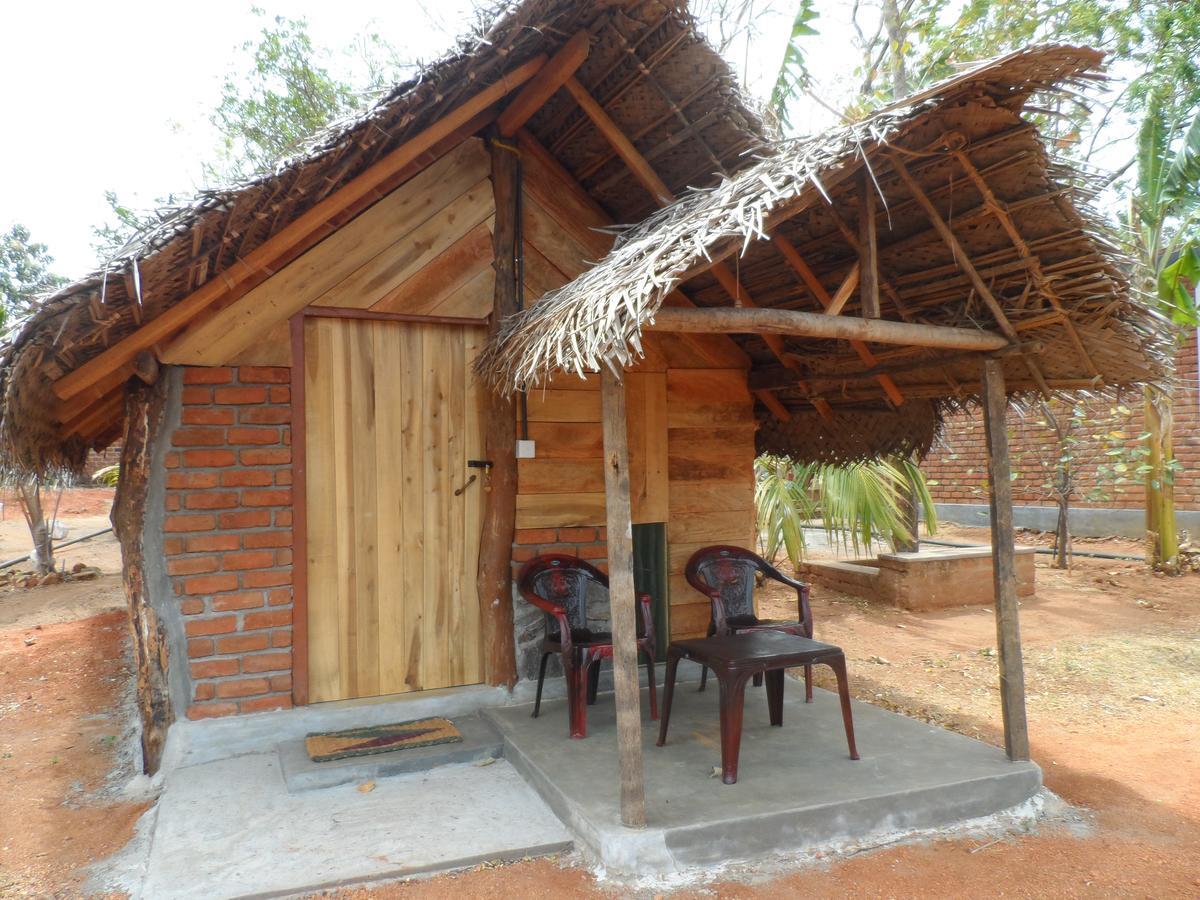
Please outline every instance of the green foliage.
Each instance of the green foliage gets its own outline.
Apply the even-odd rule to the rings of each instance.
[[[801,42],[802,38],[815,36],[819,33],[812,24],[819,15],[813,7],[814,0],[799,0],[797,12],[794,18],[788,43],[768,104],[768,109],[778,123],[787,130],[791,125],[787,109],[789,101],[809,88],[811,80]]]
[[[370,90],[395,80],[400,72],[395,52],[377,33],[362,34],[355,48],[367,70],[366,83],[355,85],[334,75],[327,64],[331,53],[314,47],[306,19],[274,16],[261,29],[258,38],[243,45],[248,65],[226,74],[221,101],[211,119],[222,136],[219,163],[206,167],[206,177],[212,182],[226,182],[273,169],[281,160],[299,151],[314,134],[337,119],[364,108]],[[255,7],[255,15],[264,16],[264,11]]]
[[[119,481],[120,471],[120,466],[115,464],[100,468],[93,474],[92,479],[94,483],[111,487],[116,487]]]
[[[913,485],[930,531],[936,530],[936,511],[926,483],[917,465],[908,460],[901,462],[879,461],[840,466],[811,463],[798,463],[784,457],[765,455],[756,459],[756,515],[761,550],[771,560],[783,548],[794,567],[801,559],[806,547],[804,529],[819,524],[830,541],[859,552],[880,537],[892,543],[909,536],[904,520],[903,499]]]
[[[46,245],[32,241],[30,231],[20,224],[14,224],[7,232],[0,234],[0,329],[12,320],[22,318],[30,313],[35,306],[38,297],[65,283],[66,279],[50,271],[53,258],[48,253]]]

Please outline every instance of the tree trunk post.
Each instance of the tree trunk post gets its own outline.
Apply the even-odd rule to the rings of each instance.
[[[614,652],[613,656],[622,822],[626,827],[640,828],[646,825],[636,622],[636,596],[634,584],[633,555],[625,386],[619,376],[606,367],[602,367],[601,382],[607,538],[610,592],[610,614]]]
[[[998,360],[986,359],[983,365],[983,405],[988,467],[992,549],[1001,701],[1006,753],[1011,761],[1028,760],[1030,756],[1026,716],[1022,653],[1019,630],[1011,478],[1006,418],[1007,401],[1002,366]]]
[[[485,678],[489,685],[512,688],[517,679],[512,599],[512,547],[515,534],[517,471],[515,455],[516,437],[516,407],[511,393],[493,393],[486,407],[484,426],[485,454],[491,465],[487,472],[477,582],[483,634]],[[491,145],[492,183],[496,211],[493,236],[495,280],[494,305],[489,324],[489,337],[495,338],[505,317],[517,312],[520,286],[517,282],[516,251],[518,196],[520,189],[516,152],[494,140]]]
[[[123,586],[127,599],[136,671],[137,701],[141,722],[141,740],[144,772],[154,774],[159,768],[168,728],[174,717],[168,684],[169,644],[164,624],[159,618],[150,600],[146,583],[143,537],[148,486],[153,459],[153,441],[161,425],[166,405],[164,388],[132,380],[128,389],[118,484],[110,516],[115,534],[121,546]],[[186,665],[186,659],[176,664]]]
[[[30,478],[20,483],[19,488],[23,510],[29,529],[36,559],[37,573],[44,574],[53,571],[55,563],[53,556],[52,536],[44,514],[40,489],[40,479]]]

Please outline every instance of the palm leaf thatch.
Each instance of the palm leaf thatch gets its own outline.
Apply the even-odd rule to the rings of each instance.
[[[551,55],[582,29],[590,34],[591,52],[576,76],[612,118],[657,152],[656,162],[674,191],[708,180],[715,168],[735,169],[749,162],[746,152],[764,142],[763,125],[745,103],[728,66],[700,35],[684,0],[528,0],[498,4],[480,12],[472,28],[445,57],[420,67],[409,81],[399,84],[361,115],[332,125],[299,154],[244,182],[202,192],[177,206],[159,211],[159,225],[136,237],[99,271],[54,293],[0,348],[0,462],[24,472],[79,468],[90,448],[107,445],[121,434],[123,385],[96,399],[96,406],[112,410],[77,429],[61,420],[53,384],[216,279],[237,269],[247,256],[400,145],[539,54]],[[652,200],[629,189],[628,172],[596,129],[563,91],[545,104],[525,125],[617,221],[637,222],[656,207]]]
[[[1160,378],[1164,370],[1163,321],[1130,294],[1127,259],[1089,204],[1094,191],[1087,177],[1053,158],[1028,118],[1030,97],[1072,93],[1095,79],[1101,54],[1086,48],[1051,46],[1020,51],[979,66],[872,116],[814,137],[779,143],[746,168],[711,187],[695,189],[625,233],[605,260],[508,321],[477,364],[481,374],[500,390],[525,389],[563,373],[632,366],[642,357],[643,332],[671,292],[679,288],[698,307],[730,306],[729,290],[708,271],[715,261],[726,260],[753,305],[819,312],[824,308],[772,245],[781,237],[797,249],[831,295],[860,257],[852,240],[859,230],[859,184],[866,177],[876,196],[883,317],[925,324],[980,328],[1015,335],[1004,366],[1011,393],[1110,391]],[[879,353],[872,364],[833,341],[791,338],[783,361],[756,337],[736,336],[753,362],[749,384],[768,384],[791,414],[785,419],[760,408],[759,449],[825,462],[927,452],[946,413],[978,398],[979,356],[907,348]],[[902,166],[950,228],[960,246],[950,246],[903,176]],[[885,373],[905,396],[901,407],[886,399],[876,382]],[[966,270],[972,266],[1006,321],[1001,322]],[[831,404],[837,416],[818,416],[813,401]],[[853,299],[841,314],[860,313]]]

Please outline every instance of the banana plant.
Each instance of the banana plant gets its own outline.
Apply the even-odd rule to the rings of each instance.
[[[756,460],[756,514],[761,553],[772,560],[782,548],[795,568],[806,551],[805,528],[821,527],[829,541],[853,550],[856,555],[879,539],[894,545],[912,537],[906,524],[905,501],[910,491],[914,492],[930,532],[936,531],[936,512],[928,487],[916,463],[911,460],[884,460],[844,465],[795,462],[783,456],[763,455]]]
[[[1189,124],[1173,115],[1169,97],[1160,95],[1150,100],[1138,137],[1137,181],[1130,199],[1130,219],[1137,259],[1137,286],[1179,330],[1197,325],[1200,282],[1200,110],[1196,110]],[[1171,570],[1177,565],[1178,541],[1174,512],[1173,480],[1176,467],[1172,441],[1173,410],[1170,391],[1151,385],[1144,391],[1147,455],[1144,469],[1146,502],[1147,561],[1154,567]]]

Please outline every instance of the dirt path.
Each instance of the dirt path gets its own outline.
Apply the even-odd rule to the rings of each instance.
[[[0,630],[0,802],[0,897],[80,897],[88,864],[116,851],[130,839],[134,823],[145,805],[114,803],[114,789],[132,773],[117,761],[118,749],[127,743],[128,718],[121,711],[121,698],[130,683],[127,657],[128,627],[123,609],[79,621]]]

